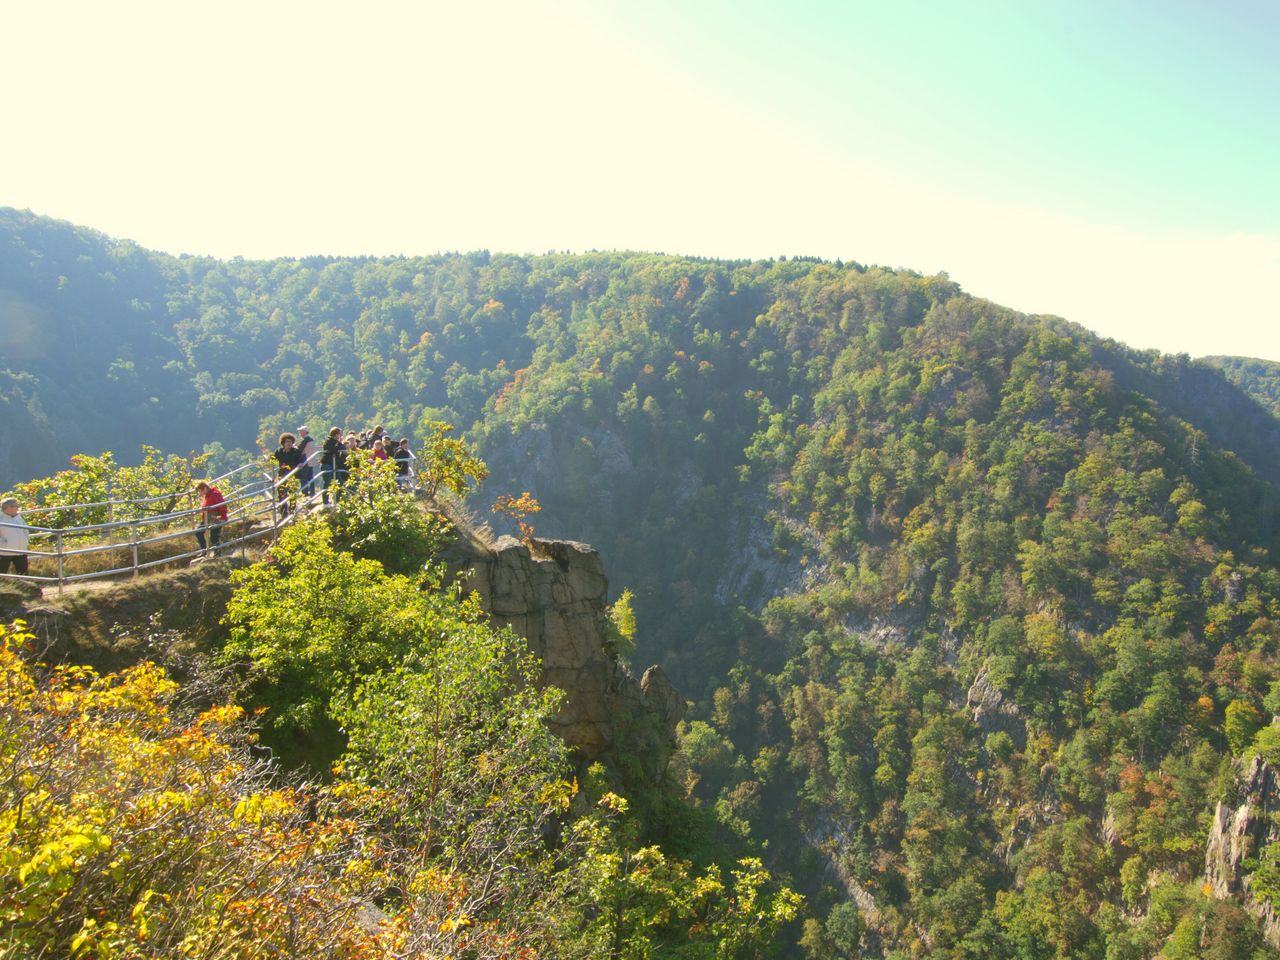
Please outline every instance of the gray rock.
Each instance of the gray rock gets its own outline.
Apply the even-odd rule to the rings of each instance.
[[[1261,923],[1266,941],[1274,947],[1280,947],[1280,918],[1272,904],[1256,897],[1252,889],[1251,876],[1245,872],[1244,860],[1257,856],[1264,846],[1280,840],[1280,827],[1273,822],[1273,815],[1280,803],[1280,780],[1275,769],[1260,757],[1256,756],[1243,767],[1238,779],[1242,801],[1235,805],[1220,802],[1216,808],[1206,848],[1205,882],[1215,896],[1221,899],[1232,897],[1239,899],[1245,909]]]
[[[990,680],[988,668],[985,664],[979,671],[968,691],[966,704],[972,713],[973,720],[985,733],[1004,732],[1012,738],[1019,750],[1025,749],[1027,737],[1025,720],[1019,707],[1007,699]]]
[[[675,727],[684,714],[685,702],[659,667],[651,667],[639,682],[608,647],[607,581],[598,552],[586,544],[561,540],[534,540],[531,548],[511,537],[501,537],[489,547],[474,540],[464,540],[448,563],[466,589],[476,591],[495,624],[508,626],[527,641],[529,648],[543,663],[543,682],[566,692],[552,726],[587,761],[624,755],[639,765],[651,779],[661,779],[675,742]]]

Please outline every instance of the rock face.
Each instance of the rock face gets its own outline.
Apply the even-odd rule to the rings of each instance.
[[[553,725],[557,732],[588,761],[607,755],[641,765],[647,778],[656,779],[662,775],[674,743],[674,731],[687,706],[659,667],[650,667],[639,681],[621,664],[607,642],[607,582],[599,555],[591,546],[571,541],[534,541],[535,556],[525,544],[505,536],[489,547],[473,540],[463,542],[448,563],[463,579],[464,589],[475,589],[496,624],[507,625],[526,639],[531,651],[542,660],[545,682],[567,692]]]
[[[1025,748],[1027,736],[1025,721],[1017,705],[1007,700],[990,679],[987,667],[983,666],[976,676],[967,694],[967,704],[976,725],[986,733],[1001,731],[1009,735],[1019,750]]]
[[[1265,845],[1280,840],[1280,827],[1272,822],[1272,816],[1280,805],[1280,777],[1275,769],[1260,757],[1256,756],[1245,766],[1239,781],[1241,799],[1238,805],[1218,803],[1207,843],[1205,882],[1217,898],[1237,897],[1249,912],[1260,921],[1267,943],[1280,947],[1280,919],[1271,903],[1255,897],[1243,863],[1246,858],[1256,857]]]

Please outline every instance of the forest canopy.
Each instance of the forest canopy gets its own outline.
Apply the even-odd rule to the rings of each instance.
[[[637,659],[660,661],[695,704],[672,772],[680,791],[728,836],[767,846],[769,865],[799,879],[809,912],[795,938],[804,956],[1193,957],[1209,942],[1231,945],[1225,956],[1271,955],[1241,902],[1205,892],[1205,849],[1217,802],[1240,803],[1239,765],[1255,756],[1280,759],[1271,718],[1280,713],[1280,433],[1265,363],[1218,359],[1211,363],[1132,350],[1053,317],[1026,316],[967,294],[946,276],[816,260],[722,261],[627,252],[526,256],[482,252],[407,258],[307,258],[258,262],[158,255],[69,225],[0,210],[0,262],[9,304],[0,395],[12,439],[0,454],[4,486],[52,471],[70,452],[197,451],[230,463],[285,428],[377,423],[420,444],[424,422],[452,421],[479,449],[491,472],[484,491],[526,491],[541,504],[537,530],[597,545],[613,580],[634,590]],[[1258,904],[1276,906],[1279,847],[1264,842],[1242,865]]]

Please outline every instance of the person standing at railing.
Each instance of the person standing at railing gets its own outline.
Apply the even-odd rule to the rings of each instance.
[[[28,576],[28,564],[29,528],[20,515],[19,502],[16,498],[9,497],[0,502],[0,574],[12,572],[22,576]]]
[[[408,488],[411,483],[410,469],[413,455],[409,449],[409,442],[407,438],[400,440],[392,455],[396,463],[396,479],[398,487],[402,489]]]
[[[290,507],[289,490],[285,478],[303,463],[303,457],[300,451],[295,447],[296,437],[290,433],[285,433],[280,436],[280,446],[271,456],[278,462],[279,478],[277,482],[278,497],[280,504],[280,513],[281,519],[289,514]]]
[[[205,481],[200,481],[195,486],[195,493],[201,497],[200,512],[200,525],[194,532],[202,554],[191,562],[215,555],[220,544],[222,527],[228,520],[228,510],[223,496],[219,489]],[[208,542],[206,542],[206,530],[208,534]]]
[[[298,428],[298,435],[297,449],[303,459],[302,467],[298,470],[297,476],[305,496],[310,497],[315,493],[315,482],[314,463],[318,455],[317,444],[305,425]]]
[[[341,428],[334,426],[323,443],[321,459],[321,468],[324,482],[323,493],[324,503],[328,503],[328,489],[337,483],[339,463],[345,464],[345,448],[343,444]],[[335,488],[335,500],[339,494]]]

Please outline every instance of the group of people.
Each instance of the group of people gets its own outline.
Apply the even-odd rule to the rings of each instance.
[[[286,432],[280,435],[278,448],[269,456],[278,464],[277,495],[281,517],[287,516],[291,508],[290,489],[286,482],[291,477],[296,478],[303,494],[308,497],[315,496],[317,482],[322,482],[321,493],[324,503],[328,504],[331,487],[335,503],[341,495],[341,486],[349,479],[352,453],[358,450],[368,451],[375,462],[394,460],[397,483],[403,489],[411,483],[411,463],[415,458],[409,447],[408,439],[394,440],[380,425],[370,430],[343,433],[340,427],[332,427],[322,445],[318,444],[306,426],[299,427],[297,434]],[[214,554],[219,546],[222,526],[228,520],[228,510],[221,490],[202,480],[194,489],[200,500],[200,524],[194,532],[201,551],[192,563]]]
[[[322,497],[327,504],[329,488],[349,479],[351,453],[356,450],[368,450],[375,461],[395,460],[397,470],[397,482],[403,487],[410,483],[412,453],[407,439],[393,440],[381,425],[359,433],[349,432],[344,435],[340,427],[333,427],[319,449],[307,426],[301,426],[296,436],[287,432],[280,435],[278,447],[271,456],[277,463],[280,478],[295,475],[304,494],[314,496],[317,478],[315,467],[318,463],[323,482]],[[287,493],[282,488],[280,496],[284,511],[288,511]]]
[[[374,461],[395,461],[397,484],[403,489],[411,484],[413,455],[407,439],[394,440],[382,426],[356,433],[332,427],[322,445],[318,444],[305,425],[294,434],[286,432],[280,436],[278,448],[269,456],[277,463],[278,475],[276,484],[281,516],[287,515],[291,508],[289,477],[296,477],[304,496],[314,496],[318,480],[323,482],[321,491],[324,502],[328,504],[331,487],[335,503],[341,494],[341,486],[350,478],[353,451],[367,450]],[[28,557],[30,529],[20,514],[20,502],[9,496],[0,502],[0,574],[29,575]],[[194,532],[200,551],[194,562],[213,555],[220,546],[222,529],[229,519],[228,505],[221,491],[209,481],[200,480],[194,487],[194,495],[199,498],[198,515],[199,522]]]

